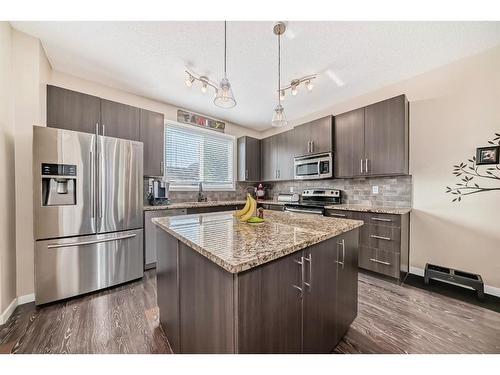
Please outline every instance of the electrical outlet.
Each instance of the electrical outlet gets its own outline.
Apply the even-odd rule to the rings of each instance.
[[[372,193],[374,194],[378,194],[379,192],[379,187],[377,185],[373,185],[375,186],[372,186]]]

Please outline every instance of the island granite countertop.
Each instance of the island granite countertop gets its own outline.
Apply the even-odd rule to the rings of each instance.
[[[264,223],[256,224],[241,223],[233,216],[233,212],[227,212],[209,213],[153,218],[152,222],[197,252],[221,267],[231,273],[238,273],[252,268],[287,255],[354,229],[363,225],[362,221],[288,212],[266,211]]]

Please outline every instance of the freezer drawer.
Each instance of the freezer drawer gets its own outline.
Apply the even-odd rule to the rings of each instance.
[[[75,296],[119,284],[128,281],[139,278],[143,276],[143,229],[104,234],[94,235],[53,240],[35,241],[35,303],[38,305]]]

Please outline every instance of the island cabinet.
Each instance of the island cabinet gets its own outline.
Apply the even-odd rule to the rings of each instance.
[[[177,238],[179,234],[173,235],[157,226],[156,230],[158,249],[157,287],[161,323],[175,353],[329,353],[334,349],[357,314],[357,274],[359,229],[355,226],[336,236],[271,261],[240,272],[229,272]],[[192,237],[195,232],[194,223],[189,228]],[[191,237],[191,241],[195,242],[200,239]],[[273,215],[288,215],[285,213],[277,213]],[[255,229],[240,229],[245,232]],[[203,230],[204,236],[211,236]]]

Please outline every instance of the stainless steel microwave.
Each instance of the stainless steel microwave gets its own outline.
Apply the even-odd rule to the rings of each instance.
[[[319,154],[302,156],[294,158],[294,179],[304,180],[309,179],[316,179],[333,178],[333,160],[332,153],[330,152],[328,153],[323,153]]]

